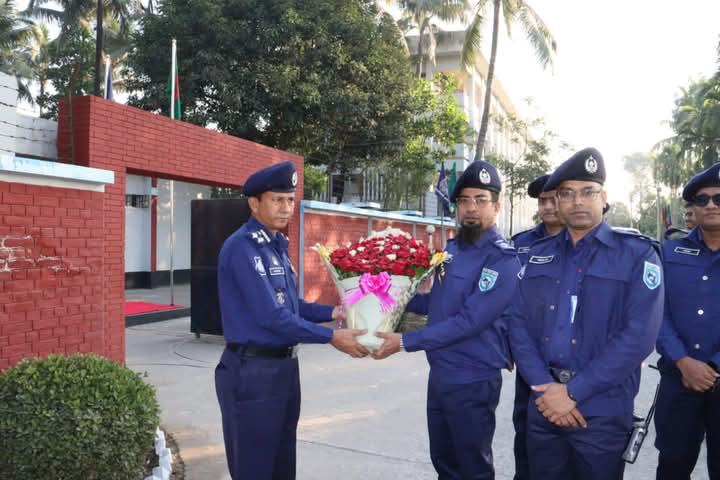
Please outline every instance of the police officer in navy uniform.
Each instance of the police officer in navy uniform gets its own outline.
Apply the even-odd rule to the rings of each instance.
[[[698,458],[703,439],[706,438],[708,471],[711,480],[720,479],[720,356],[720,245],[720,162],[690,179],[683,191],[683,199],[692,203],[697,225],[687,236],[665,242],[663,246],[663,263],[667,282],[665,315],[656,347],[661,356],[659,363],[661,378],[655,417],[656,439],[655,445],[659,451],[657,480],[689,480]]]
[[[243,188],[252,212],[251,219],[226,240],[219,255],[218,277],[219,299],[226,347],[215,370],[216,391],[221,411],[227,460],[232,480],[286,480],[295,478],[296,431],[300,408],[300,387],[296,344],[301,343],[330,343],[337,349],[358,358],[370,353],[354,338],[364,332],[357,330],[333,330],[315,323],[344,319],[342,307],[308,303],[298,298],[296,276],[288,255],[288,239],[279,231],[286,227],[293,213],[297,174],[293,163],[289,161],[260,170],[249,177]]]
[[[408,311],[428,315],[428,325],[421,330],[408,333],[376,333],[386,341],[372,356],[382,358],[401,350],[410,352],[425,350],[430,367],[427,397],[427,415],[431,459],[440,479],[494,479],[494,471],[491,446],[495,428],[495,413],[501,389],[501,368],[510,368],[505,312],[515,292],[520,266],[514,250],[503,238],[495,226],[500,204],[501,181],[495,166],[483,161],[475,161],[465,170],[451,193],[450,200],[456,203],[460,227],[457,236],[448,242],[447,249],[453,260],[437,269],[430,293],[416,295],[407,306]]]
[[[556,190],[559,214],[566,226],[559,234],[536,241],[531,247],[527,263],[523,268],[518,294],[513,301],[510,333],[511,345],[517,367],[534,392],[528,407],[527,447],[531,479],[615,480],[623,477],[624,463],[621,457],[632,427],[633,400],[639,388],[641,362],[653,349],[662,318],[663,298],[662,270],[658,252],[650,239],[629,233],[615,231],[601,219],[606,197],[603,187],[605,176],[603,158],[597,150],[589,148],[577,152],[554,172],[545,185],[544,190]]]
[[[546,174],[535,179],[528,186],[528,196],[537,199],[538,209],[537,215],[541,222],[533,228],[517,234],[512,237],[513,245],[522,264],[527,262],[527,255],[532,244],[538,240],[558,233],[563,228],[564,224],[558,215],[555,191],[542,191],[550,175]],[[515,429],[514,449],[515,463],[515,473],[514,480],[527,480],[529,477],[526,440],[527,408],[530,395],[530,388],[520,374],[516,372],[515,398],[512,418]]]

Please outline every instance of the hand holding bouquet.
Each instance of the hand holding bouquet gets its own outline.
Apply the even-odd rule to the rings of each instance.
[[[374,232],[370,237],[342,247],[332,247],[317,245],[312,249],[318,252],[333,278],[345,308],[349,328],[367,329],[368,333],[358,338],[359,343],[372,350],[379,348],[383,341],[373,333],[394,331],[407,304],[414,295],[419,285],[450,258],[448,252],[430,250],[427,246],[402,230],[389,228],[381,232]]]

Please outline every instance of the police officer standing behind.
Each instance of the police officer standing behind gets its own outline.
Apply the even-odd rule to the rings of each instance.
[[[665,242],[663,246],[663,263],[667,281],[665,315],[656,348],[661,355],[659,362],[661,380],[655,417],[656,437],[655,444],[659,451],[657,480],[689,480],[698,458],[703,438],[707,438],[707,460],[710,480],[720,480],[720,376],[718,368],[720,364],[720,264],[720,162],[693,177],[684,188],[683,199],[692,203],[698,225],[685,237]]]
[[[633,400],[639,388],[641,362],[653,349],[662,318],[663,299],[662,272],[658,254],[648,238],[615,231],[601,219],[607,195],[602,188],[605,178],[604,160],[596,149],[589,148],[577,152],[553,173],[544,187],[545,191],[556,190],[560,216],[567,226],[557,235],[540,240],[531,247],[513,307],[510,334],[512,351],[520,372],[534,392],[528,411],[527,447],[531,479],[614,480],[623,478],[624,463],[621,457],[631,430]]]
[[[522,264],[526,264],[531,244],[545,237],[557,234],[565,225],[558,215],[556,192],[554,190],[548,191],[542,191],[550,175],[546,174],[535,179],[528,186],[528,196],[537,199],[538,207],[537,215],[542,222],[530,230],[519,233],[512,237],[514,247]],[[525,480],[529,478],[526,441],[527,409],[530,396],[530,388],[520,374],[516,372],[515,398],[513,412],[513,422],[515,429],[514,451],[515,459],[515,473],[514,480]]]
[[[502,383],[500,369],[510,367],[505,321],[501,316],[508,306],[516,289],[520,265],[514,250],[494,227],[500,207],[498,199],[501,188],[500,178],[494,166],[484,161],[476,161],[470,165],[460,177],[449,199],[456,203],[460,227],[457,236],[448,242],[447,251],[453,256],[450,262],[437,270],[430,293],[416,295],[408,306],[407,311],[428,315],[427,327],[411,333],[376,333],[386,341],[372,356],[381,359],[403,349],[410,352],[425,350],[430,366],[427,399],[427,415],[431,459],[440,480],[474,480],[495,478],[491,448],[495,427],[495,414]]]
[[[216,391],[222,415],[223,430],[228,467],[233,480],[287,480],[295,478],[296,448],[296,431],[300,408],[300,389],[296,344],[301,343],[330,343],[337,349],[358,358],[367,355],[368,351],[356,342],[356,336],[364,333],[358,330],[334,330],[314,323],[344,319],[343,308],[304,302],[298,298],[295,274],[288,255],[288,239],[279,231],[286,227],[293,213],[297,174],[293,163],[289,161],[260,170],[249,177],[243,188],[252,212],[251,219],[226,240],[219,255],[218,278],[219,297],[224,336],[227,344],[215,371]]]

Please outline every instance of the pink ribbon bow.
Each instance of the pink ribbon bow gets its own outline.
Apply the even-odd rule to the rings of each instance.
[[[369,273],[365,273],[360,277],[358,290],[344,298],[346,305],[350,306],[357,302],[368,295],[373,294],[380,300],[382,313],[389,313],[397,303],[389,293],[391,286],[392,279],[387,272],[382,272],[376,276]]]

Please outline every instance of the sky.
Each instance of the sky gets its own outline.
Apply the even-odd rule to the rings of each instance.
[[[559,43],[553,69],[542,70],[520,27],[514,28],[512,37],[500,36],[496,75],[521,113],[531,114],[524,107],[523,98],[533,97],[534,115],[539,112],[546,120],[548,127],[576,149],[594,145],[604,155],[608,172],[607,188],[611,199],[626,201],[631,186],[622,166],[622,157],[637,152],[647,152],[660,140],[672,134],[667,124],[680,89],[693,80],[712,75],[717,69],[717,46],[720,39],[720,0],[559,0],[526,0],[545,21]],[[569,152],[555,152],[552,161],[555,166],[565,159]],[[488,29],[484,49],[489,53],[490,33]],[[24,8],[28,0],[17,0],[17,8]]]
[[[512,39],[500,38],[496,74],[520,111],[525,97],[531,97],[552,130],[578,150],[593,145],[603,154],[608,172],[606,185],[610,201],[626,201],[631,185],[622,167],[622,157],[637,152],[648,152],[654,144],[673,133],[667,124],[681,88],[702,77],[710,77],[717,69],[717,47],[720,40],[720,0],[686,0],[679,2],[664,0],[527,0],[553,32],[558,45],[554,68],[543,71],[536,60],[532,49],[519,26],[513,30]],[[555,166],[565,159],[556,153]]]

